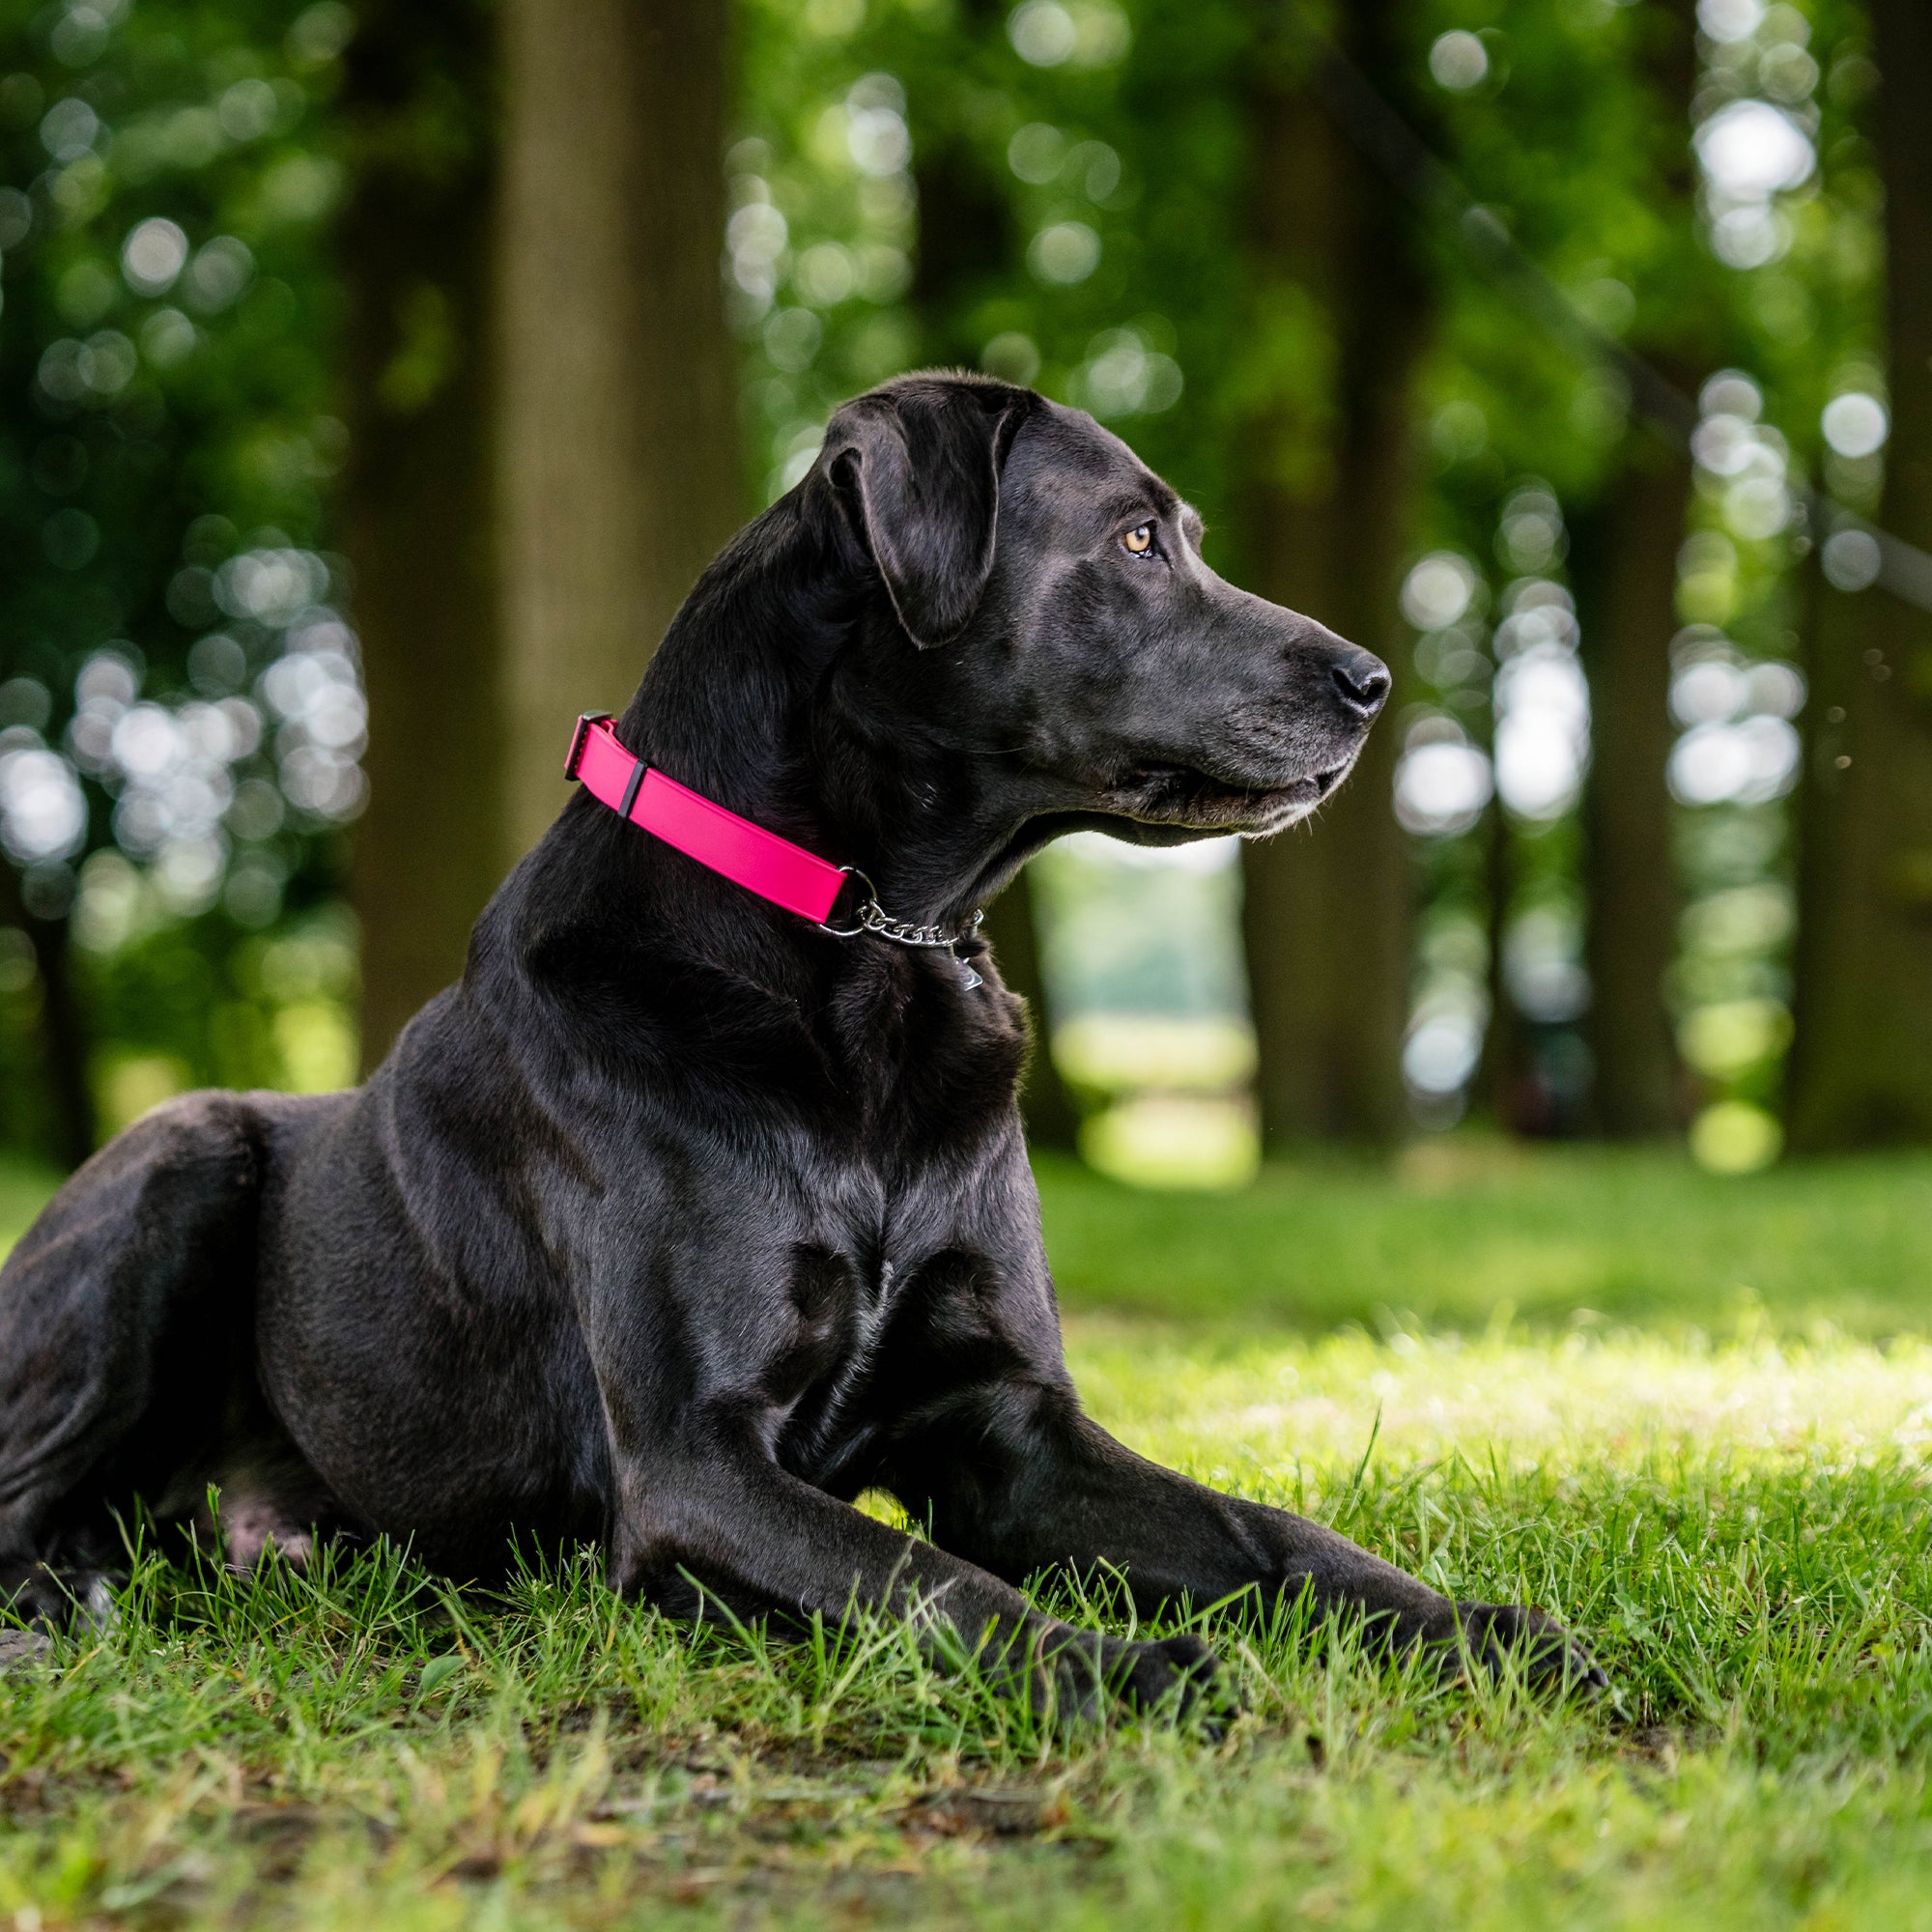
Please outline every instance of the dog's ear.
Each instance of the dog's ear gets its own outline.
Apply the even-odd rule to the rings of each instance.
[[[900,622],[917,647],[946,643],[965,627],[980,600],[993,566],[997,536],[1000,469],[1031,398],[1002,385],[932,381],[902,384],[854,400],[832,417],[821,461],[879,573]]]

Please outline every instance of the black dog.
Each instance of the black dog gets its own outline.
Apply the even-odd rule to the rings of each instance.
[[[1212,1673],[1200,1642],[1101,1640],[1037,1613],[1014,1586],[1040,1569],[1116,1566],[1141,1607],[1249,1593],[1370,1613],[1396,1642],[1520,1650],[1533,1675],[1602,1679],[1540,1612],[1451,1602],[1321,1526],[1197,1486],[1126,1451],[1085,1416],[1068,1378],[1014,1095],[1026,1023],[971,934],[974,912],[1044,841],[1079,826],[1148,843],[1280,829],[1303,817],[1343,780],[1389,687],[1383,665],[1310,621],[1227,585],[1200,561],[1196,515],[1090,417],[999,383],[924,375],[896,381],[839,411],[813,471],[717,558],[671,627],[617,733],[645,762],[759,825],[865,873],[887,913],[958,936],[950,949],[834,935],[759,899],[580,793],[482,915],[462,982],[430,1003],[364,1088],[325,1097],[192,1094],[131,1126],[64,1187],[0,1275],[0,1593],[51,1619],[88,1591],[130,1505],[186,1522],[217,1484],[229,1561],[250,1564],[270,1541],[299,1561],[317,1533],[391,1534],[459,1575],[500,1574],[509,1543],[601,1540],[616,1586],[686,1615],[709,1593],[740,1613],[839,1616],[852,1602],[906,1609],[1024,1674],[1035,1694],[1089,1701],[1098,1675],[1143,1703]],[[850,1505],[870,1485],[896,1494],[931,1541],[903,1536]]]

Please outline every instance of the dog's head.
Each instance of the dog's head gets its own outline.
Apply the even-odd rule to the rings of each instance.
[[[904,377],[845,406],[833,417],[811,486],[832,493],[872,588],[876,620],[863,627],[862,676],[909,723],[1005,774],[1034,820],[1094,824],[1126,838],[1163,843],[1221,832],[1272,833],[1308,814],[1346,776],[1390,689],[1385,666],[1310,619],[1231,586],[1202,560],[1200,518],[1122,441],[1086,414],[1005,384],[960,375]]]

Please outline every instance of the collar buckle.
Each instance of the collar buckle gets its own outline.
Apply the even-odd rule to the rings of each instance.
[[[570,743],[564,773],[567,781],[576,781],[590,730],[598,724],[611,723],[611,714],[605,712],[591,712],[579,715]]]

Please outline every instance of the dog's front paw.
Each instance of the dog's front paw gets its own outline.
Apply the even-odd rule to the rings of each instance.
[[[1114,1685],[1117,1694],[1135,1709],[1169,1708],[1178,1719],[1200,1712],[1226,1717],[1234,1708],[1235,1699],[1215,1655],[1202,1638],[1184,1634],[1161,1639],[1122,1644],[1124,1655],[1115,1666]]]
[[[1549,1615],[1533,1607],[1471,1603],[1457,1604],[1438,1637],[1449,1654],[1444,1662],[1459,1675],[1472,1665],[1499,1678],[1509,1663],[1520,1671],[1527,1686],[1538,1690],[1581,1690],[1592,1695],[1607,1688],[1607,1677],[1580,1643]]]
[[[1048,1644],[1041,1659],[1044,1674],[1037,1702],[1049,1706],[1064,1722],[1096,1720],[1108,1701],[1116,1700],[1141,1712],[1164,1709],[1179,1719],[1199,1713],[1222,1718],[1235,1708],[1216,1659],[1203,1639],[1187,1634],[1155,1640],[1128,1640],[1068,1630],[1059,1641]]]

